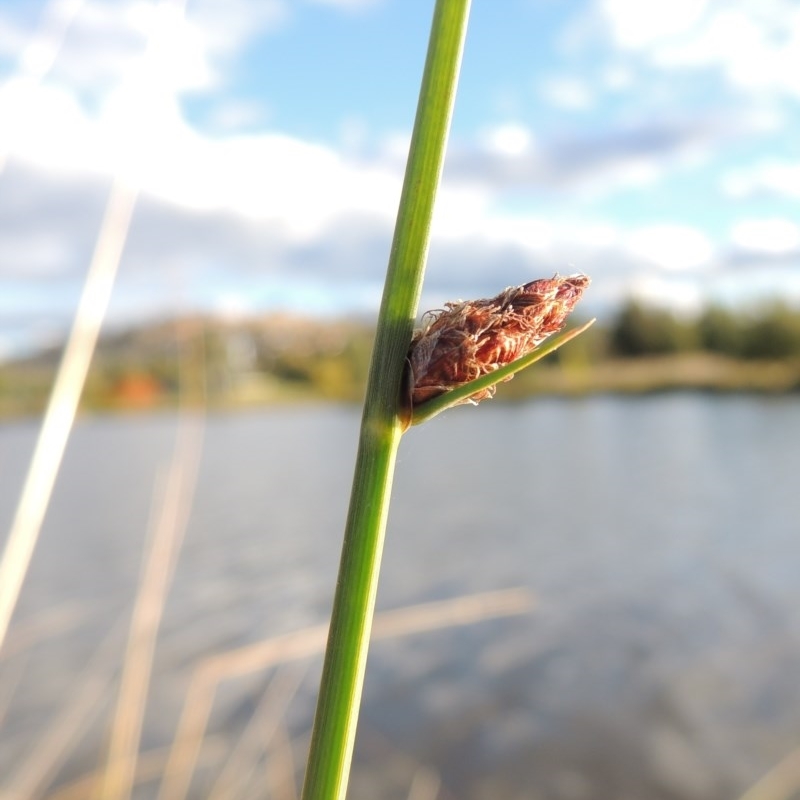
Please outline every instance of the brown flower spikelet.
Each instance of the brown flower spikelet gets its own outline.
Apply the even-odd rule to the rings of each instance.
[[[551,334],[559,331],[590,281],[586,275],[577,275],[536,280],[520,286],[508,288],[494,298],[446,304],[445,310],[426,314],[426,325],[414,334],[408,356],[411,405],[415,407],[447,391],[504,366],[529,353]],[[494,395],[495,386],[477,392],[463,402],[477,403]]]

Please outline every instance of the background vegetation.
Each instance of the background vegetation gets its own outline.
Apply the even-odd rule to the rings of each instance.
[[[85,411],[126,410],[171,406],[176,401],[180,369],[189,369],[203,376],[204,402],[215,408],[231,408],[308,400],[360,401],[363,395],[374,331],[372,321],[302,319],[281,314],[233,323],[198,317],[166,322],[103,337],[81,403]],[[600,391],[655,391],[680,387],[724,391],[788,391],[800,389],[800,311],[778,302],[744,311],[712,306],[691,318],[631,300],[612,318],[599,321],[588,333],[546,359],[536,370],[525,371],[499,392],[498,398],[516,399],[535,393],[574,393]],[[0,416],[41,414],[60,352],[54,349],[0,365]]]

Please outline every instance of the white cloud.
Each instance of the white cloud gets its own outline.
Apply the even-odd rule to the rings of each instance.
[[[695,314],[703,307],[704,301],[703,293],[696,281],[675,279],[674,276],[666,276],[662,274],[648,273],[634,276],[631,280],[628,289],[628,294],[641,302],[651,306],[656,306],[688,314]]]
[[[672,0],[666,3],[641,2],[637,0],[602,0],[600,8],[611,27],[613,37],[621,47],[634,49],[647,48],[655,43],[685,32],[696,24],[707,5],[706,0]]]
[[[655,265],[668,270],[686,270],[709,263],[714,250],[709,239],[697,229],[688,226],[673,224],[662,224],[643,227],[633,231],[625,237],[624,245],[633,257],[646,263]]]
[[[390,162],[395,163],[400,169],[404,168],[410,145],[411,137],[410,132],[402,131],[404,132],[396,131],[384,137],[380,144],[380,157],[385,159]]]
[[[614,92],[621,92],[626,90],[633,86],[635,82],[634,74],[628,67],[617,64],[614,64],[601,71],[601,80],[602,84],[606,90]]]
[[[256,4],[250,0],[227,0],[223,4],[217,0],[189,0],[187,4],[186,23],[188,27],[187,36],[194,37],[210,62],[221,63],[223,59],[238,54],[244,45],[258,36],[282,28],[289,20],[293,4],[290,0],[260,0]]]
[[[30,236],[31,231],[24,229],[20,231],[9,229],[0,240],[2,259],[7,265],[5,271],[14,271],[18,264],[24,266],[20,271],[28,278],[46,278],[55,276],[62,272],[65,262],[65,255],[69,253],[66,237],[54,235],[51,231],[43,235],[41,231],[39,236]]]
[[[797,9],[784,8],[776,15],[754,13],[749,7],[721,9],[687,41],[665,47],[657,59],[666,66],[720,66],[731,83],[746,90],[773,88],[782,90],[794,95],[800,95],[800,15]]]
[[[155,41],[146,49],[122,55],[117,84],[102,88],[102,101],[90,110],[80,100],[81,82],[65,85],[63,80],[40,83],[12,78],[0,90],[0,119],[9,121],[0,128],[0,153],[33,169],[67,176],[120,177],[158,201],[200,211],[223,209],[252,218],[279,221],[292,236],[306,238],[329,225],[341,213],[361,213],[391,219],[396,209],[402,173],[394,164],[366,166],[344,158],[333,149],[274,133],[213,137],[191,127],[182,114],[178,96],[185,87],[210,79],[202,68],[213,51],[230,47],[232,42],[213,43],[218,34],[201,35],[195,23],[168,15],[153,21],[153,5],[134,1],[122,6],[128,30],[156,27]],[[99,59],[105,58],[100,31],[121,31],[124,25],[96,3],[89,5],[89,19],[81,22],[101,41]],[[242,5],[225,6],[232,16],[221,26],[239,37],[250,35],[236,20]],[[217,14],[207,3],[198,2],[196,15]],[[198,58],[182,58],[191,49]]]
[[[445,180],[438,191],[432,226],[432,233],[442,238],[459,239],[463,238],[464,232],[480,230],[486,224],[491,195],[484,187],[474,186],[469,187],[457,186]]]
[[[535,143],[530,130],[525,126],[515,123],[506,123],[487,130],[482,134],[481,139],[487,150],[502,157],[512,157],[521,155],[530,151]]]
[[[800,199],[800,162],[769,159],[748,168],[729,171],[722,179],[722,190],[731,197],[745,197],[756,194],[767,194],[785,197],[793,200]]]
[[[95,102],[138,68],[144,58],[149,42],[153,51],[146,56],[163,70],[163,84],[174,90],[206,86],[211,82],[212,70],[195,25],[189,22],[177,7],[136,0],[126,0],[116,3],[95,2],[84,3],[64,33],[51,73],[52,80]],[[50,38],[46,31],[40,30],[34,40]]]
[[[119,174],[142,189],[126,253],[116,308],[131,316],[172,302],[162,288],[172,265],[183,264],[186,286],[208,306],[247,297],[253,306],[320,296],[332,306],[345,296],[374,298],[383,276],[409,141],[404,130],[375,143],[366,120],[343,124],[339,149],[270,130],[232,136],[258,109],[219,100],[216,135],[193,128],[182,111],[181,96],[190,88],[214,89],[226,80],[227,62],[254,32],[279,25],[290,7],[289,3],[193,0],[187,20],[154,16],[152,5],[141,0],[119,0],[114,7],[89,0],[87,14],[74,25],[56,70],[43,83],[15,79],[0,90],[0,147],[11,152],[0,230],[0,270],[16,282],[58,280],[62,286],[85,269],[111,175]],[[737,120],[667,116],[636,125],[577,131],[573,137],[536,138],[529,127],[513,122],[484,131],[478,142],[452,142],[432,229],[433,283],[446,297],[491,295],[499,287],[556,272],[586,271],[594,278],[592,297],[617,298],[638,271],[657,276],[660,296],[687,294],[686,285],[708,276],[713,246],[701,232],[686,226],[651,226],[629,231],[620,220],[593,217],[583,200],[612,193],[619,187],[652,183],[672,166],[683,169],[686,153],[704,152],[742,129]],[[798,191],[800,174],[773,162],[728,177],[739,194],[765,190]],[[735,228],[731,241],[739,247],[792,242],[790,229]],[[561,77],[549,86],[559,103],[591,102],[587,84]],[[635,75],[626,67],[590,78],[593,86],[623,88]],[[571,200],[576,218],[559,218],[546,201],[558,193]],[[161,24],[163,36],[145,53],[146,33]],[[630,30],[626,35],[633,43],[656,33]],[[531,197],[539,213],[523,212]],[[40,316],[53,318],[49,306]]]
[[[264,104],[256,101],[231,99],[222,101],[216,105],[209,116],[208,121],[209,126],[221,132],[235,131],[245,128],[252,128],[263,124],[268,113]]]
[[[222,79],[222,67],[226,59],[239,52],[247,41],[260,34],[278,28],[288,18],[289,8],[287,0],[261,0],[257,3],[235,0],[221,4],[215,0],[191,0],[185,13],[177,5],[141,0],[117,0],[111,3],[98,0],[65,0],[48,4],[44,18],[33,34],[7,15],[0,18],[0,52],[17,60],[20,74],[41,78],[48,73],[60,85],[100,102],[107,92],[139,70],[143,59],[159,71],[160,85],[172,92],[210,88]]]
[[[745,250],[777,255],[795,252],[800,250],[800,226],[790,220],[777,218],[769,219],[750,219],[739,222],[732,228],[731,235],[732,242]]]
[[[16,60],[18,73],[32,79],[39,79],[49,72],[63,45],[65,37],[82,5],[85,0],[63,0],[46,4],[37,31],[32,35],[6,18],[0,18],[0,54],[7,54]]]
[[[307,0],[307,2],[320,5],[328,6],[342,10],[349,11],[359,11],[376,5],[384,0]]]
[[[554,190],[579,193],[581,199],[593,199],[613,193],[622,188],[640,188],[655,184],[671,167],[675,170],[695,169],[707,158],[713,147],[728,138],[741,136],[751,125],[749,120],[696,117],[684,119],[652,119],[633,125],[588,130],[544,140],[536,140],[528,127],[518,124],[505,124],[483,132],[477,143],[453,142],[448,155],[446,174],[461,181],[465,185],[478,185],[495,194],[512,191],[533,193]]]
[[[5,319],[0,335],[18,338],[11,328],[31,331],[40,317],[60,328],[69,317],[77,286],[71,282],[85,270],[111,177],[117,175],[141,190],[109,321],[139,318],[170,307],[175,298],[163,288],[174,265],[191,272],[189,303],[210,307],[203,288],[214,286],[214,295],[241,292],[253,297],[254,276],[297,274],[298,286],[328,274],[330,283],[350,274],[352,283],[382,268],[399,196],[403,164],[392,160],[366,165],[324,146],[275,133],[214,137],[192,127],[183,115],[180,96],[188,88],[210,88],[224,77],[219,64],[260,29],[278,23],[283,3],[217,3],[194,0],[191,17],[159,16],[154,4],[135,1],[112,5],[89,1],[71,29],[56,66],[48,79],[20,73],[0,87],[0,158],[8,156],[0,231],[0,273],[30,290],[32,298],[24,322]],[[56,311],[47,304],[56,293],[59,297]]]
[[[636,0],[602,0],[600,8],[616,44],[626,50],[636,52],[655,66],[668,69],[683,68],[718,68],[731,85],[748,92],[768,90],[800,97],[800,7],[790,0],[674,0],[668,3],[641,3]]]
[[[215,0],[194,0],[185,14],[179,5],[135,0],[113,2],[66,0],[50,4],[39,29],[31,35],[22,29],[22,23],[3,16],[0,45],[20,63],[16,74],[10,75],[0,89],[0,167],[12,156],[43,167],[70,172],[128,173],[147,188],[147,175],[170,175],[168,147],[178,146],[177,164],[181,162],[183,144],[196,153],[196,143],[180,113],[180,97],[187,91],[217,87],[223,80],[225,60],[238,53],[250,38],[281,25],[288,12],[287,0],[265,0],[254,5],[246,0],[231,0],[222,6]]]
[[[563,109],[576,111],[585,110],[593,105],[594,99],[591,90],[585,82],[577,78],[569,76],[555,76],[543,81],[540,86],[540,90],[544,98],[553,105]]]

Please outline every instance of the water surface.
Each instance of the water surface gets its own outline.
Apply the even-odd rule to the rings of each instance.
[[[800,524],[800,400],[678,394],[646,398],[600,397],[457,409],[406,435],[399,456],[378,604],[385,609],[506,587],[527,586],[537,597],[534,613],[375,643],[370,658],[351,797],[405,798],[420,768],[439,776],[441,798],[735,798],[800,742]],[[162,628],[143,737],[145,750],[171,742],[189,676],[205,656],[326,621],[334,584],[358,428],[357,409],[321,406],[206,418],[197,489]],[[41,738],[76,688],[101,640],[131,611],[152,507],[174,444],[175,419],[166,416],[83,419],[74,432],[19,607],[0,680],[15,686],[0,733],[0,774],[5,775]],[[36,425],[17,423],[0,427],[0,531],[8,529],[35,435]],[[216,704],[211,727],[225,741],[234,742],[272,676],[266,671],[228,685]],[[301,763],[319,672],[319,658],[301,665],[300,687],[285,716]],[[67,781],[99,763],[104,726],[95,724],[76,744],[58,780]],[[114,695],[109,689],[97,717],[107,721]],[[202,778],[193,786],[193,797],[209,795]],[[143,784],[139,797],[155,797],[154,784]]]

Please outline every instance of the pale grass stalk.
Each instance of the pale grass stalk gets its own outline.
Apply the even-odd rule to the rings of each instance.
[[[159,794],[160,800],[183,800],[187,794],[211,711],[217,686],[221,681],[272,667],[277,664],[314,656],[324,649],[328,631],[328,625],[319,625],[300,631],[283,635],[208,657],[195,670],[190,680],[170,757]],[[381,613],[374,618],[372,640],[393,638],[452,626],[472,624],[487,619],[524,614],[532,610],[534,601],[530,592],[523,588],[514,588],[429,603]]]
[[[237,795],[236,788],[245,781],[278,729],[291,701],[296,694],[307,671],[307,667],[293,667],[279,670],[273,678],[249,720],[237,743],[232,749],[215,782],[207,796],[209,800],[223,800]]]
[[[276,733],[275,744],[267,763],[267,785],[271,786],[272,790],[268,796],[273,800],[297,800],[298,794],[295,778],[295,769],[296,765],[294,757],[291,737],[285,724],[280,724]],[[248,795],[242,795],[242,797],[252,797],[256,793]]]
[[[86,616],[86,609],[79,603],[66,601],[57,607],[50,607],[38,613],[30,619],[19,623],[10,631],[0,656],[0,662],[10,659],[19,653],[25,652],[42,640],[55,638],[76,627]]]
[[[138,191],[131,183],[115,176],[71,330],[57,372],[15,515],[0,564],[0,650],[3,645],[25,576],[28,570],[60,466],[107,307],[128,233]],[[163,13],[149,35],[148,54],[158,45],[170,21]],[[183,13],[185,0],[160,0],[159,9],[165,11],[172,9],[179,14]],[[49,59],[55,59],[66,27],[55,38]],[[154,69],[153,78],[145,88],[154,92],[159,90],[158,75]],[[70,14],[77,13],[78,6],[68,5],[67,26]],[[44,63],[42,75],[50,68],[51,60]]]
[[[97,769],[84,774],[50,792],[45,795],[45,800],[85,800],[96,792],[96,788],[103,778],[103,769]],[[169,753],[168,747],[162,747],[142,752],[137,757],[134,784],[139,785],[151,781],[155,781],[163,772]],[[221,737],[209,737],[204,738],[202,752],[202,758],[210,760],[219,760],[225,755],[225,744]]]
[[[397,742],[378,729],[368,727],[368,723],[361,723],[360,736],[369,741],[373,750],[379,749],[383,754],[383,760],[394,764],[392,770],[398,777],[401,772],[410,776],[409,787],[407,796],[408,800],[412,798],[427,798],[432,792],[434,797],[438,795],[441,787],[441,779],[438,772],[420,761],[417,756],[400,747]]]
[[[182,800],[186,797],[198,760],[199,751],[211,713],[217,686],[223,680],[245,675],[280,664],[316,655],[324,649],[328,628],[325,624],[276,637],[230,651],[210,656],[201,662],[190,678],[180,718],[158,796],[160,800]]]
[[[520,587],[462,596],[458,598],[427,603],[380,613],[376,617],[373,629],[373,640],[387,639],[450,627],[470,625],[484,620],[529,613],[533,610],[535,602],[532,593],[524,587]]]
[[[0,649],[3,644],[42,525],[75,416],[78,404],[106,310],[128,231],[137,192],[117,179],[113,185],[96,245],[72,327],[58,370],[16,512],[0,565]]]
[[[158,796],[158,800],[182,800],[187,796],[191,779],[196,767],[213,703],[217,677],[208,671],[203,670],[202,664],[193,674],[188,686],[182,712],[162,777]]]
[[[123,630],[123,620],[119,619],[111,629],[87,665],[81,677],[75,681],[74,691],[69,701],[50,724],[31,750],[0,790],[0,797],[4,800],[30,800],[40,796],[64,762],[75,744],[89,727],[107,695],[116,669],[115,656],[118,650]]]
[[[105,775],[98,797],[102,800],[124,800],[130,796],[133,783],[157,637],[173,573],[185,532],[194,494],[202,444],[202,429],[199,422],[184,415],[180,419],[175,447],[160,502],[154,504],[154,513],[148,536],[148,546],[131,621],[118,698],[111,734]]]
[[[28,655],[24,654],[12,664],[6,664],[0,677],[0,729],[1,731],[9,707],[14,696],[16,690],[27,670],[28,664]]]
[[[415,774],[409,791],[408,800],[435,800],[438,796],[441,785],[441,779],[438,772],[426,767],[420,767]]]
[[[739,800],[791,800],[796,797],[800,786],[800,748],[792,751],[740,796]]]

